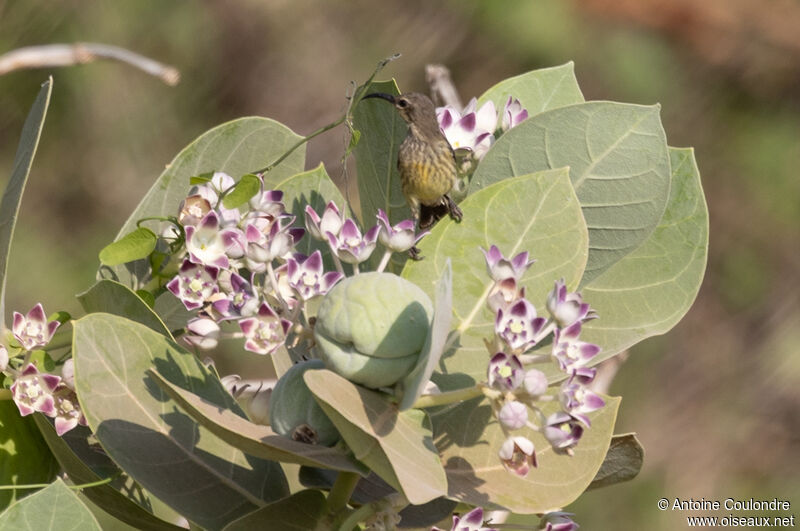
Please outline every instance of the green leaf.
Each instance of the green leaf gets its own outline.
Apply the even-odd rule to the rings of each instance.
[[[180,410],[147,372],[153,368],[171,382],[244,417],[244,414],[220,383],[195,357],[164,336],[141,324],[110,314],[92,313],[74,323],[75,384],[80,403],[91,428],[107,453],[118,465],[147,490],[193,522],[207,528],[216,529],[287,494],[287,484],[278,464],[250,457],[232,448]]]
[[[24,124],[14,161],[13,169],[0,202],[0,328],[5,329],[6,318],[5,311],[5,290],[7,278],[7,270],[10,250],[22,197],[35,154],[37,149],[49,103],[52,89],[52,76],[43,84],[31,108]]]
[[[61,531],[69,529],[74,529],[84,531],[102,531],[97,521],[91,512],[59,477],[52,484],[16,503],[0,515],[0,528],[18,531]]]
[[[170,331],[159,317],[140,296],[132,291],[127,287],[117,282],[109,280],[100,280],[87,291],[77,295],[78,300],[86,313],[107,313],[120,316],[142,324],[155,331],[170,337]]]
[[[145,258],[150,255],[156,247],[157,239],[156,235],[150,230],[144,227],[140,227],[108,245],[100,251],[99,256],[101,263],[107,266],[114,266]]]
[[[34,419],[48,446],[64,471],[74,484],[86,484],[117,475],[122,472],[100,448],[90,445],[88,438],[92,433],[86,428],[81,426],[74,428],[62,436],[58,436],[51,422],[41,414],[35,414]],[[153,508],[153,500],[140,486],[127,475],[122,474],[109,483],[83,490],[84,495],[95,504],[116,518],[136,528],[163,531],[182,529],[161,519],[177,516],[167,511],[157,516]]]
[[[620,399],[606,397],[606,406],[590,415],[592,427],[585,431],[572,456],[556,453],[542,435],[526,428],[513,434],[528,437],[535,445],[538,465],[524,479],[505,470],[497,455],[505,437],[498,423],[492,421],[491,405],[480,399],[473,399],[453,408],[445,408],[431,414],[434,430],[434,439],[445,466],[449,489],[449,497],[468,504],[484,506],[488,500],[515,513],[527,514],[547,512],[557,507],[564,507],[576,499],[588,486],[601,466],[609,447]],[[557,401],[543,405],[543,412],[547,415],[559,409]]]
[[[426,385],[430,379],[444,351],[449,332],[452,319],[452,268],[449,258],[445,263],[444,270],[436,286],[434,301],[434,314],[429,333],[421,351],[418,363],[402,381],[402,396],[399,406],[400,411],[408,410],[421,395]]]
[[[354,150],[358,179],[358,185],[360,204],[360,218],[362,227],[371,227],[374,223],[374,218],[379,208],[384,210],[393,224],[411,217],[411,212],[402,193],[397,164],[398,148],[406,136],[407,126],[391,103],[375,98],[361,101],[354,110],[353,119],[354,128],[361,131],[361,138]],[[365,93],[380,92],[395,95],[400,93],[394,80],[372,83]]]
[[[305,218],[305,209],[308,204],[321,216],[328,202],[333,200],[341,210],[345,211],[345,199],[334,182],[329,177],[322,163],[312,170],[287,177],[280,178],[268,174],[265,179],[265,186],[275,190],[281,190],[284,194],[283,201],[288,211],[292,213],[296,218],[295,224],[302,226]],[[318,241],[306,234],[300,241],[296,247],[297,251],[308,256],[316,250],[320,250],[328,270],[333,269],[330,247],[327,243]]]
[[[364,475],[363,467],[340,450],[322,446],[306,444],[276,434],[270,427],[253,423],[229,410],[223,409],[169,382],[152,370],[151,375],[157,382],[178,405],[198,422],[227,443],[252,456],[284,462],[296,463],[308,466],[353,472]]]
[[[0,400],[0,485],[18,485],[48,483],[56,476],[58,466],[37,429],[32,416],[21,417],[15,403],[11,400]],[[14,501],[28,494],[31,491],[0,490],[0,512]]]
[[[643,464],[644,450],[634,433],[613,436],[606,456],[600,468],[588,489],[604,487],[630,480],[637,476]]]
[[[328,370],[309,370],[302,377],[325,412],[334,424],[355,456],[390,485],[402,493],[413,504],[423,504],[443,495],[447,492],[447,483],[437,451],[433,444],[427,416],[423,411],[414,409],[399,413],[396,405],[389,400],[387,395],[358,386]]]
[[[182,150],[168,166],[144,197],[123,226],[116,238],[121,237],[135,229],[138,221],[147,217],[166,217],[176,215],[180,203],[186,196],[190,187],[189,181],[191,177],[207,172],[221,171],[233,176],[245,174],[267,166],[298,142],[301,138],[285,126],[273,120],[259,117],[245,117],[225,123],[206,132]],[[115,275],[115,279],[136,289],[146,282],[149,272],[149,266],[145,260],[124,266],[115,266],[113,270],[101,269],[100,276]],[[302,171],[305,163],[305,149],[300,147],[268,173],[272,176],[287,176]]]
[[[184,328],[189,320],[196,317],[196,313],[186,309],[182,302],[169,291],[165,291],[156,298],[153,309],[170,331],[178,330]]]
[[[223,199],[223,207],[230,209],[234,209],[246,203],[258,193],[260,193],[261,183],[258,177],[253,174],[244,174],[236,184],[231,192],[228,193]]]
[[[523,108],[527,109],[529,117],[551,109],[584,102],[583,96],[574,73],[574,63],[570,62],[560,66],[535,70],[503,80],[486,91],[478,100],[478,108],[488,101],[492,101],[498,113],[502,111],[510,95],[519,100]]]
[[[418,245],[426,259],[416,262],[408,261],[402,275],[415,283],[433,297],[434,283],[441,275],[449,257],[453,267],[453,285],[458,293],[453,302],[455,332],[450,335],[438,371],[433,378],[443,391],[471,386],[486,379],[486,367],[489,357],[483,341],[494,334],[494,316],[485,303],[494,282],[488,275],[480,247],[487,249],[494,243],[507,258],[527,250],[536,261],[519,281],[526,289],[526,296],[540,308],[556,280],[563,277],[569,285],[575,286],[581,277],[587,254],[587,233],[577,198],[571,185],[567,169],[557,169],[505,180],[472,194],[461,205],[464,218],[460,224],[444,218]]]
[[[326,498],[322,492],[313,490],[303,490],[289,497],[273,503],[239,519],[226,526],[224,531],[250,531],[256,529],[279,529],[283,531],[323,531],[331,529],[330,525],[324,525],[326,514]]]
[[[626,349],[647,337],[667,332],[684,316],[695,300],[705,272],[708,249],[708,213],[692,149],[671,148],[672,184],[667,208],[657,228],[641,246],[618,262],[604,273],[586,284],[582,291],[584,298],[599,314],[601,318],[585,323],[580,339],[599,345],[603,349],[593,362],[599,362]]]
[[[633,251],[652,233],[663,214],[669,194],[670,170],[665,134],[659,116],[659,106],[644,106],[605,102],[589,102],[550,110],[530,118],[504,134],[487,153],[475,171],[469,187],[472,192],[509,177],[552,168],[569,167],[571,180],[580,202],[589,232],[589,256],[582,282],[585,285],[627,254]]]

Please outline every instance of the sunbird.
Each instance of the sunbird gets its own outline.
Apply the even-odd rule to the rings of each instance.
[[[447,213],[456,221],[462,220],[462,211],[448,195],[457,183],[458,174],[454,151],[441,130],[437,119],[433,102],[425,94],[410,92],[396,96],[384,93],[370,93],[363,98],[381,98],[393,104],[408,126],[408,132],[399,149],[397,162],[401,181],[402,191],[420,230],[426,230]]]

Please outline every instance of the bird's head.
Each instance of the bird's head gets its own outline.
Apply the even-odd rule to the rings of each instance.
[[[381,98],[393,104],[400,114],[403,119],[409,124],[419,125],[435,123],[438,131],[438,123],[436,120],[435,108],[433,102],[424,94],[412,92],[396,95],[381,93],[372,93],[364,96],[364,99],[371,98]]]

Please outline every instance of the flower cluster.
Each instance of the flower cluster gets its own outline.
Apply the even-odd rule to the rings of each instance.
[[[542,432],[553,448],[569,454],[591,423],[587,414],[604,406],[604,400],[588,388],[595,375],[595,370],[587,365],[599,353],[599,346],[579,340],[582,323],[597,316],[578,294],[568,292],[563,280],[557,281],[546,302],[549,319],[538,315],[535,306],[525,298],[524,287],[519,286],[522,276],[533,263],[526,251],[506,259],[498,248],[493,245],[484,251],[488,275],[495,281],[486,301],[495,316],[495,337],[486,343],[491,355],[486,376],[495,414],[507,438],[499,450],[499,457],[507,469],[521,476],[527,475],[531,468],[537,465],[534,444],[528,438],[510,433],[525,427]],[[536,368],[526,368],[530,363],[555,361],[566,376],[556,396],[547,396],[549,384],[546,375]],[[546,417],[535,403],[544,400],[557,400],[562,409]],[[552,333],[551,354],[526,354]],[[534,410],[539,420],[538,424],[529,420],[529,410]]]
[[[13,356],[5,346],[0,345],[0,372],[7,374],[13,381],[10,387],[11,395],[22,417],[38,412],[54,419],[55,428],[59,436],[79,425],[87,425],[86,419],[81,410],[74,390],[72,360],[66,360],[61,369],[61,376],[40,371],[34,363],[30,362],[31,352],[46,346],[61,323],[56,320],[48,321],[42,305],[37,303],[25,316],[17,311],[13,315],[12,334],[18,345],[12,345]]]
[[[178,258],[181,262],[177,274],[165,285],[190,311],[197,311],[197,316],[188,322],[183,340],[191,346],[200,349],[213,349],[222,336],[243,337],[245,350],[264,355],[270,354],[286,343],[307,301],[324,295],[345,276],[343,263],[351,264],[354,274],[358,273],[360,264],[370,258],[379,239],[387,249],[381,270],[391,253],[409,250],[417,242],[411,220],[391,226],[385,213],[380,210],[377,217],[380,223],[363,233],[352,219],[346,217],[333,202],[329,202],[320,216],[310,205],[305,208],[305,228],[294,227],[295,217],[286,211],[281,191],[266,189],[262,178],[259,192],[241,209],[226,208],[224,198],[234,189],[235,181],[225,173],[217,172],[208,182],[195,186],[181,204],[178,219],[186,242]],[[322,253],[318,249],[307,256],[296,252],[296,245],[306,234],[328,246],[336,271],[325,271]],[[225,323],[238,325],[238,331],[223,333]]]
[[[473,160],[480,160],[485,154],[499,135],[520,123],[528,117],[528,111],[523,108],[518,100],[510,96],[499,114],[493,102],[489,101],[477,109],[477,101],[474,97],[461,112],[453,106],[438,107],[436,111],[440,127],[454,150],[465,150],[469,151]]]

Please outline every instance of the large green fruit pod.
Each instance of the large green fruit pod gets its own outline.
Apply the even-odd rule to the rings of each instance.
[[[314,332],[320,356],[328,368],[355,383],[372,388],[389,387],[403,379],[415,366],[428,335],[433,314],[433,305],[430,299],[418,286],[394,274],[372,272],[359,274],[341,281],[324,297],[318,312]]]
[[[270,425],[276,433],[299,441],[326,446],[332,446],[342,438],[339,433],[318,404],[303,379],[303,373],[310,369],[321,369],[325,367],[323,361],[314,359],[299,363],[293,366],[279,379],[274,388],[270,400]]]

